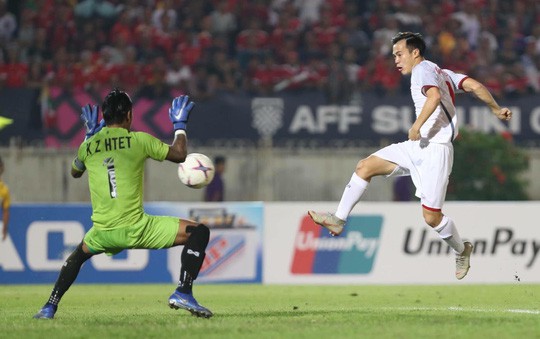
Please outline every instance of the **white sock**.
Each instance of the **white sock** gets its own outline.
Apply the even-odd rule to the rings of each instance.
[[[365,180],[361,178],[354,172],[349,182],[345,188],[336,212],[335,216],[342,220],[346,220],[350,213],[352,209],[358,202],[365,191],[369,183]]]
[[[462,253],[464,249],[464,244],[452,219],[444,215],[439,225],[433,228],[446,243],[458,254]]]

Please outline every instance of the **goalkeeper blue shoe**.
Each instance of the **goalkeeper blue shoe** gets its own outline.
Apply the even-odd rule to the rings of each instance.
[[[55,314],[57,310],[57,305],[52,305],[54,304],[46,303],[41,309],[38,313],[33,316],[33,318],[38,319],[53,319]]]
[[[169,298],[169,307],[175,309],[183,309],[189,311],[193,315],[198,317],[209,318],[213,316],[213,313],[208,309],[200,305],[196,300],[191,293],[182,293],[175,291]]]

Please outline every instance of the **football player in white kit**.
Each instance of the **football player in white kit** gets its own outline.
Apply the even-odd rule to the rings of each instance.
[[[473,248],[472,243],[462,241],[453,220],[442,212],[449,178],[453,163],[453,149],[452,142],[458,134],[456,111],[454,101],[456,93],[465,92],[472,93],[487,105],[500,120],[509,120],[513,113],[507,108],[499,106],[485,86],[474,79],[462,74],[455,73],[450,70],[440,68],[434,63],[425,59],[424,54],[426,46],[421,34],[409,32],[400,32],[392,39],[394,60],[397,68],[403,75],[411,74],[411,93],[415,108],[416,119],[408,133],[408,140],[390,145],[359,161],[349,183],[347,184],[335,214],[311,211],[307,212],[314,222],[330,231],[332,235],[337,236],[342,232],[351,210],[359,201],[372,177],[382,175],[389,176],[410,175],[416,188],[416,196],[420,198],[424,219],[454,251],[456,255],[456,278],[461,279],[465,277],[470,267],[470,258]]]

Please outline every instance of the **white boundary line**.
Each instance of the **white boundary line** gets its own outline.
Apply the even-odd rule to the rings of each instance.
[[[540,315],[540,310],[524,309],[489,309],[475,308],[453,307],[444,308],[430,307],[383,307],[380,309],[391,311],[444,311],[467,312],[495,313],[501,312],[506,313],[522,314],[533,315]]]

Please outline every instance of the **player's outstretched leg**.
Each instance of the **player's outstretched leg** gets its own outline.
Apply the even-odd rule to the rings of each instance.
[[[467,274],[469,270],[470,266],[470,257],[474,248],[471,242],[464,242],[464,249],[462,253],[458,254],[456,254],[456,272],[455,274],[457,279],[460,280],[464,278]]]
[[[205,255],[205,250],[209,241],[210,232],[207,226],[200,224],[197,226],[186,226],[186,233],[190,234],[182,252],[181,259],[182,266],[180,276],[178,287],[170,297],[168,302],[170,307],[174,309],[183,309],[188,311],[192,314],[199,317],[210,318],[214,314],[208,309],[200,305],[194,297],[192,291],[193,282],[197,277],[203,263]]]
[[[340,219],[331,213],[320,213],[313,211],[308,211],[308,214],[312,219],[315,223],[325,228],[329,231],[332,236],[337,236],[341,234],[345,225],[345,221]]]

